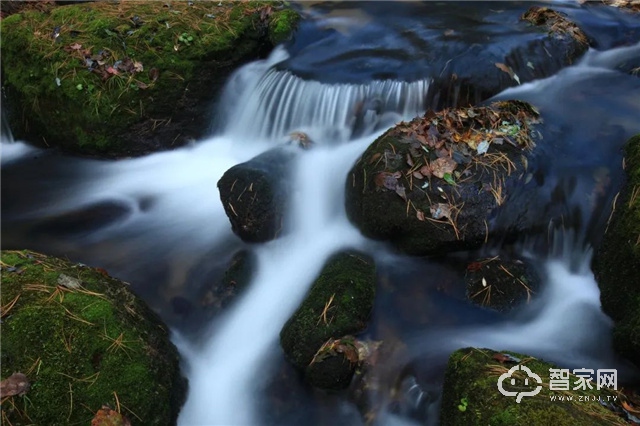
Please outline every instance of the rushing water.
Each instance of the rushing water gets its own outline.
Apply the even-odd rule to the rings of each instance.
[[[619,368],[623,379],[633,377],[633,371],[612,353],[610,346],[611,321],[601,312],[597,285],[589,268],[591,245],[600,238],[614,191],[604,196],[596,206],[589,197],[603,172],[613,189],[621,180],[621,146],[627,138],[640,130],[640,79],[618,71],[640,57],[640,44],[599,52],[591,50],[581,62],[546,78],[505,91],[498,97],[524,99],[537,106],[545,118],[544,137],[532,166],[545,178],[515,191],[509,202],[536,199],[531,215],[555,217],[555,210],[566,216],[565,232],[553,223],[548,234],[527,236],[508,248],[537,264],[543,278],[542,290],[531,303],[506,316],[467,303],[455,256],[447,260],[402,257],[385,245],[365,239],[347,220],[344,208],[344,183],[350,167],[376,136],[401,119],[410,119],[425,110],[433,76],[427,73],[412,82],[381,79],[347,83],[308,81],[285,68],[302,68],[300,57],[310,54],[303,35],[288,53],[280,47],[268,59],[247,65],[232,76],[224,92],[214,136],[183,149],[113,162],[69,158],[12,141],[3,129],[2,158],[2,248],[32,248],[105,268],[113,275],[128,281],[172,326],[190,384],[189,396],[178,421],[181,425],[360,423],[356,408],[344,397],[314,393],[289,371],[278,344],[278,332],[300,303],[328,256],[343,248],[356,248],[372,253],[386,285],[380,284],[372,321],[363,337],[384,341],[394,350],[372,374],[381,384],[380,391],[366,397],[378,404],[380,424],[437,423],[439,391],[447,356],[458,347],[473,346],[514,350],[551,360],[568,367]],[[246,246],[232,234],[214,184],[228,168],[285,141],[291,131],[305,131],[315,143],[314,149],[299,152],[291,180],[294,188],[288,233],[274,241],[249,247],[257,255],[257,271],[247,291],[228,309],[211,321],[197,313],[203,288],[220,276],[233,253]],[[331,16],[322,22],[360,37],[363,21]],[[492,220],[495,227],[508,218],[508,211]],[[505,247],[485,247],[482,253],[500,253]],[[316,45],[329,63],[336,60]],[[561,202],[553,195],[563,191]]]

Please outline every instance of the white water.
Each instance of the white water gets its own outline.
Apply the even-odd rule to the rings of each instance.
[[[428,84],[380,82],[358,86],[332,86],[302,81],[288,74],[269,71],[272,65],[282,59],[282,52],[276,52],[269,60],[251,64],[236,74],[226,95],[235,98],[230,116],[236,117],[220,135],[188,148],[137,159],[97,164],[84,183],[52,205],[45,205],[30,212],[33,216],[67,210],[89,202],[115,198],[128,200],[135,205],[143,197],[157,197],[156,205],[150,210],[139,209],[125,222],[95,232],[83,243],[110,242],[116,250],[118,237],[139,229],[177,243],[170,249],[183,260],[191,256],[179,244],[188,240],[193,250],[233,238],[215,190],[215,183],[229,167],[252,157],[282,141],[288,131],[306,130],[317,144],[316,148],[300,153],[294,178],[295,189],[289,234],[275,241],[257,246],[258,271],[249,289],[226,315],[212,327],[204,341],[194,343],[176,335],[175,340],[185,360],[190,389],[188,399],[179,418],[179,424],[247,425],[260,423],[254,415],[255,392],[269,376],[273,354],[279,354],[278,334],[283,324],[297,307],[328,256],[345,246],[366,249],[369,245],[346,219],[343,206],[345,178],[349,169],[358,156],[386,125],[380,120],[410,118],[420,112]],[[528,312],[529,316],[489,327],[470,326],[417,336],[409,344],[419,359],[428,359],[434,353],[448,353],[458,347],[475,346],[514,350],[582,367],[616,367],[609,347],[610,321],[600,310],[599,293],[592,275],[585,267],[589,254],[582,255],[582,267],[575,272],[570,271],[567,252],[546,263],[549,279],[543,286],[547,289]],[[386,118],[371,116],[365,122],[364,137],[344,144],[351,133],[353,105],[368,96],[380,97],[390,112]],[[23,143],[2,143],[3,166],[29,152]],[[129,250],[111,255],[135,259],[156,241],[141,237]],[[596,54],[589,59],[601,66]]]

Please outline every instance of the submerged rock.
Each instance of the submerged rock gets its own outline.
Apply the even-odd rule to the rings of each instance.
[[[292,33],[298,19],[297,13],[274,2],[96,2],[56,6],[49,11],[25,10],[2,19],[2,84],[10,109],[9,120],[14,136],[47,147],[58,147],[74,153],[114,156],[140,155],[160,149],[171,149],[203,136],[209,127],[211,105],[230,73],[243,63],[264,56]]]
[[[596,252],[593,265],[595,275],[601,291],[601,300],[603,309],[615,322],[613,339],[614,347],[618,353],[640,366],[640,199],[640,135],[636,135],[627,143],[625,155],[625,168],[628,180],[615,200],[611,218],[601,244]]]
[[[376,282],[375,265],[369,257],[353,252],[341,252],[328,260],[321,273],[312,286],[307,297],[281,330],[280,337],[281,345],[287,357],[297,368],[306,371],[306,377],[313,386],[331,389],[340,389],[348,386],[359,358],[348,351],[351,340],[345,336],[361,332],[365,329],[373,306]]]
[[[467,287],[467,297],[474,303],[500,311],[506,312],[523,303],[529,303],[539,286],[539,278],[531,266],[520,260],[502,259],[498,256],[480,259],[467,265],[465,280]]]
[[[498,352],[488,349],[465,348],[454,352],[449,359],[446,371],[442,399],[440,424],[444,426],[459,425],[518,425],[522,424],[543,425],[622,425],[629,424],[613,410],[615,400],[619,404],[619,393],[606,388],[597,390],[594,383],[593,389],[573,390],[579,378],[567,370],[569,390],[550,390],[550,369],[558,368],[542,360],[511,352]],[[502,374],[508,374],[502,382],[504,391],[512,392],[512,396],[504,396],[497,387]],[[572,396],[572,401],[551,400],[554,398]],[[540,391],[534,395],[526,394],[535,390],[540,385]],[[517,369],[509,375],[510,370],[515,367]],[[516,402],[518,392],[521,399]],[[532,374],[538,375],[539,382]],[[610,404],[611,410],[604,407]]]
[[[282,231],[284,216],[289,204],[291,163],[295,156],[295,148],[289,147],[279,147],[266,152],[244,163],[239,164],[226,171],[218,182],[221,200],[226,213],[231,223],[233,232],[246,242],[254,243],[272,240]]]
[[[387,240],[405,253],[418,255],[441,254],[454,250],[471,249],[479,246],[489,238],[489,223],[492,213],[504,203],[511,187],[527,178],[527,154],[535,147],[533,125],[539,122],[538,114],[531,105],[516,101],[494,102],[489,106],[435,112],[429,111],[422,117],[398,125],[388,131],[371,144],[349,173],[346,186],[346,211],[351,221],[368,237]]]
[[[210,287],[206,292],[202,300],[202,306],[206,309],[214,313],[229,306],[236,298],[240,294],[244,291],[250,282],[254,274],[257,261],[255,254],[247,250],[241,250],[233,256],[226,271],[218,283]]]
[[[186,395],[186,381],[180,374],[178,352],[169,339],[169,333],[156,314],[131,292],[126,284],[108,276],[106,271],[77,264],[25,250],[21,251],[2,251],[2,377],[6,378],[15,372],[25,373],[32,385],[24,397],[13,396],[11,403],[3,401],[3,417],[13,424],[90,424],[93,415],[104,406],[121,407],[133,425],[173,425]]]

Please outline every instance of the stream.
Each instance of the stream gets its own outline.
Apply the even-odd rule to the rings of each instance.
[[[361,338],[384,341],[395,350],[375,367],[380,386],[364,396],[376,410],[378,424],[438,424],[438,406],[447,356],[456,349],[471,346],[516,351],[557,363],[565,368],[618,368],[618,381],[637,377],[637,372],[613,353],[610,342],[612,322],[600,309],[599,291],[590,267],[593,246],[603,235],[613,198],[622,181],[622,147],[627,139],[640,131],[640,79],[628,70],[640,66],[640,19],[611,8],[556,1],[557,6],[583,26],[596,45],[570,67],[550,62],[532,81],[512,85],[493,99],[517,99],[533,103],[544,117],[543,136],[531,165],[541,178],[514,191],[507,204],[534,198],[529,214],[544,217],[560,212],[567,221],[549,224],[547,232],[523,234],[517,242],[493,243],[473,253],[456,253],[430,258],[404,256],[384,243],[365,238],[348,220],[344,209],[345,183],[350,168],[369,145],[395,123],[413,118],[437,103],[431,95],[445,66],[465,70],[487,55],[533,37],[516,19],[529,5],[506,2],[482,3],[340,2],[330,5],[304,5],[306,16],[294,41],[276,48],[268,58],[247,64],[233,73],[222,94],[210,137],[183,148],[132,159],[105,161],[70,157],[12,140],[8,129],[2,128],[2,249],[28,248],[102,268],[128,283],[170,325],[189,380],[189,394],[179,418],[179,425],[364,424],[351,393],[325,394],[310,388],[286,361],[277,337],[283,325],[300,304],[328,257],[341,249],[354,248],[371,254],[376,261],[379,282],[372,320]],[[285,234],[272,242],[248,245],[233,234],[215,186],[226,169],[286,142],[291,131],[306,132],[315,146],[297,155],[291,184],[295,190]],[[466,299],[463,264],[478,255],[496,255],[508,252],[531,261],[543,279],[531,302],[507,314],[473,305]],[[257,270],[247,290],[227,309],[212,316],[200,308],[204,289],[221,277],[235,252],[248,248],[257,256]],[[354,104],[376,98],[375,109],[354,118]],[[440,43],[437,36],[450,27],[461,33],[454,43]],[[591,198],[603,175],[606,182],[598,204]],[[510,218],[508,208],[492,219],[495,228]],[[498,18],[487,11],[501,9]]]

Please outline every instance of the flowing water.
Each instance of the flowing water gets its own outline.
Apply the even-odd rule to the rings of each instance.
[[[285,362],[278,340],[279,330],[301,302],[328,256],[344,248],[357,248],[375,256],[380,282],[371,324],[362,337],[383,341],[394,350],[373,373],[382,389],[365,397],[377,408],[380,424],[437,424],[438,399],[447,356],[457,348],[472,346],[514,350],[550,360],[566,367],[618,368],[623,381],[636,373],[610,350],[611,321],[600,311],[599,290],[589,267],[592,246],[602,235],[609,207],[622,178],[620,149],[627,138],[640,131],[640,79],[621,71],[640,56],[640,44],[613,49],[615,31],[601,24],[603,51],[590,50],[583,60],[548,77],[504,91],[498,97],[531,101],[545,117],[543,136],[531,165],[542,178],[513,192],[508,202],[536,199],[531,215],[555,217],[558,210],[566,220],[562,227],[552,223],[545,235],[524,235],[520,241],[488,246],[477,253],[448,256],[444,259],[413,258],[397,254],[387,245],[364,238],[345,216],[344,188],[348,170],[368,145],[393,123],[419,115],[428,107],[436,74],[426,69],[419,78],[406,80],[418,70],[403,43],[411,39],[413,50],[420,46],[415,37],[430,38],[423,30],[399,28],[416,13],[412,5],[403,6],[388,30],[403,36],[375,42],[397,48],[396,55],[359,42],[364,35],[377,32],[388,9],[380,5],[347,6],[311,13],[296,42],[236,71],[226,86],[212,136],[189,147],[136,159],[105,161],[70,158],[12,141],[3,127],[2,146],[2,248],[31,248],[104,268],[128,282],[172,327],[191,387],[178,424],[358,424],[362,420],[348,395],[325,395],[309,389]],[[304,131],[315,143],[313,149],[297,154],[291,181],[294,191],[286,234],[272,242],[248,246],[233,235],[216,191],[216,182],[228,168],[286,141],[291,131]],[[506,249],[528,259],[539,268],[543,283],[531,303],[507,315],[477,307],[466,301],[461,269],[468,255],[502,254]],[[199,310],[204,289],[221,276],[232,255],[247,246],[257,257],[257,270],[248,289],[229,308],[212,318]],[[446,14],[428,18],[450,26],[479,21],[472,35],[492,27],[491,34],[503,33],[497,22],[467,11],[454,21]],[[614,23],[628,18],[571,6],[568,11],[587,22],[599,13]],[[604,178],[609,191],[594,206],[593,191]],[[376,59],[358,68],[348,52]],[[509,219],[509,209],[491,220],[496,228]],[[311,68],[324,76],[309,80]],[[419,60],[428,63],[430,56],[425,51]],[[318,58],[304,61],[314,51]]]

